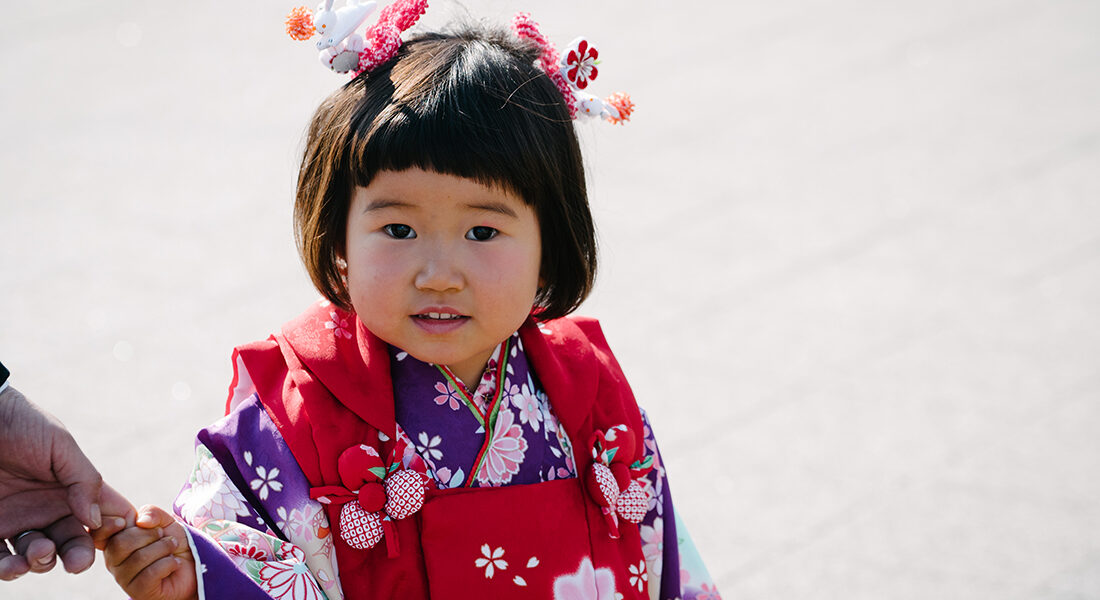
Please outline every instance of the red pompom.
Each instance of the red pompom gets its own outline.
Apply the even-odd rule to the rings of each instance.
[[[382,484],[378,483],[367,483],[362,486],[358,493],[358,501],[361,507],[367,512],[379,512],[386,506],[386,495]]]
[[[360,489],[365,483],[380,482],[385,475],[385,468],[377,450],[370,446],[363,444],[347,448],[338,458],[338,472],[341,482],[347,490],[354,492]]]

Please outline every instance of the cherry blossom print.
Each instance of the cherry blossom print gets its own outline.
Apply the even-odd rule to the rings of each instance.
[[[642,525],[639,530],[640,535],[643,545],[642,550],[646,561],[655,576],[660,576],[662,571],[663,557],[663,543],[664,539],[663,522],[663,518],[657,516],[652,526]]]
[[[325,597],[304,563],[298,562],[268,562],[260,569],[258,574],[260,586],[273,598],[277,600],[285,599],[302,600],[323,600]]]
[[[459,394],[449,379],[445,382],[437,382],[434,389],[441,394],[434,398],[435,403],[440,406],[449,405],[452,410],[457,411],[460,409],[461,401]]]
[[[453,474],[450,468],[443,467],[435,471],[435,479],[441,488],[454,488],[459,487],[464,483],[465,477],[463,469],[459,468]]]
[[[721,594],[720,594],[715,586],[706,583],[702,584],[700,592],[695,596],[696,600],[722,600]]]
[[[493,578],[496,570],[502,571],[507,569],[508,565],[507,561],[503,557],[505,552],[502,547],[492,549],[488,543],[481,546],[481,556],[474,561],[476,567],[485,569],[485,577],[489,579]]]
[[[394,449],[394,454],[401,457],[402,468],[413,470],[423,474],[427,474],[429,470],[429,466],[417,451],[416,446],[399,424],[396,428],[396,441]],[[379,436],[382,441],[387,441],[389,438],[380,433]]]
[[[510,400],[513,406],[518,410],[520,423],[529,425],[535,433],[540,430],[540,426],[543,416],[538,398],[532,391],[533,386],[529,387],[528,384],[523,384],[522,387],[514,385],[508,387]]]
[[[419,442],[416,447],[421,456],[435,460],[441,459],[443,455],[442,451],[438,448],[442,440],[438,434],[430,438],[426,432],[421,432],[418,437]]]
[[[528,447],[528,442],[523,437],[522,428],[514,422],[515,417],[511,411],[501,411],[498,415],[489,446],[477,476],[478,482],[484,485],[494,486],[505,485],[518,473]]]
[[[321,510],[315,505],[311,506],[307,505],[299,509],[293,509],[288,512],[285,507],[280,506],[277,510],[277,514],[280,520],[277,524],[278,528],[292,538],[309,538],[315,536],[320,524],[318,518],[319,516],[328,524]]]
[[[629,565],[630,581],[630,585],[636,587],[640,593],[642,592],[648,579],[648,574],[646,570],[646,564],[644,560],[637,565]]]
[[[250,483],[251,490],[256,491],[261,500],[267,500],[269,495],[269,490],[275,492],[280,492],[284,485],[278,481],[279,470],[276,466],[268,469],[261,465],[256,467],[257,479],[253,479]]]
[[[202,522],[208,520],[224,520],[235,521],[239,517],[248,517],[251,513],[243,496],[213,456],[209,449],[199,444],[196,448],[197,463],[191,474],[188,484],[181,492],[176,501],[180,516],[189,522]]]
[[[327,329],[333,330],[335,336],[350,339],[353,337],[350,331],[351,325],[348,318],[340,316],[333,310],[330,314],[330,320],[323,325]]]
[[[597,49],[585,39],[579,38],[572,42],[562,56],[561,63],[561,69],[569,83],[576,88],[582,90],[588,86],[589,82],[595,80],[598,75],[597,67],[599,54]]]
[[[553,586],[555,600],[595,600],[610,599],[618,597],[613,574],[611,570],[607,568],[594,569],[590,558],[585,557],[582,561],[578,570],[574,573],[560,576],[555,579]]]

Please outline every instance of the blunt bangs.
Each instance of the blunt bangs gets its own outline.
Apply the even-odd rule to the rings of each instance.
[[[434,34],[412,39],[406,46],[414,49],[387,68],[364,76],[365,96],[361,122],[354,123],[354,137],[350,145],[356,186],[366,186],[381,169],[399,171],[413,167],[471,179],[484,185],[507,188],[535,206],[549,191],[545,187],[577,184],[557,181],[572,157],[556,155],[548,150],[576,144],[572,121],[556,87],[533,65],[537,51],[518,61],[514,51],[527,48],[505,33],[495,32],[498,39],[491,41],[469,34],[451,38]],[[376,98],[388,96],[388,102],[380,106],[369,106]],[[516,47],[512,54],[500,46],[505,41]],[[372,93],[376,87],[388,88],[389,94]]]

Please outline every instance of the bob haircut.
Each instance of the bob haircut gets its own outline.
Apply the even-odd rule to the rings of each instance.
[[[377,173],[415,168],[466,178],[515,193],[536,212],[541,234],[541,286],[535,300],[540,320],[562,317],[576,309],[592,290],[597,262],[594,227],[588,203],[581,153],[567,105],[555,84],[535,64],[539,49],[504,30],[465,26],[453,32],[420,34],[405,42],[395,58],[349,82],[321,103],[310,124],[297,187],[294,216],[296,245],[315,286],[328,300],[345,309],[353,309],[342,273],[348,213],[355,186],[368,186]]]

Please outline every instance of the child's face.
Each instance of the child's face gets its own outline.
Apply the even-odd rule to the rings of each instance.
[[[382,339],[421,360],[450,367],[465,383],[475,384],[495,346],[519,328],[531,310],[540,280],[541,243],[539,225],[534,211],[512,192],[485,186],[465,178],[416,169],[401,171],[381,171],[367,187],[356,187],[348,215],[346,253],[347,285],[353,306],[367,328]]]

